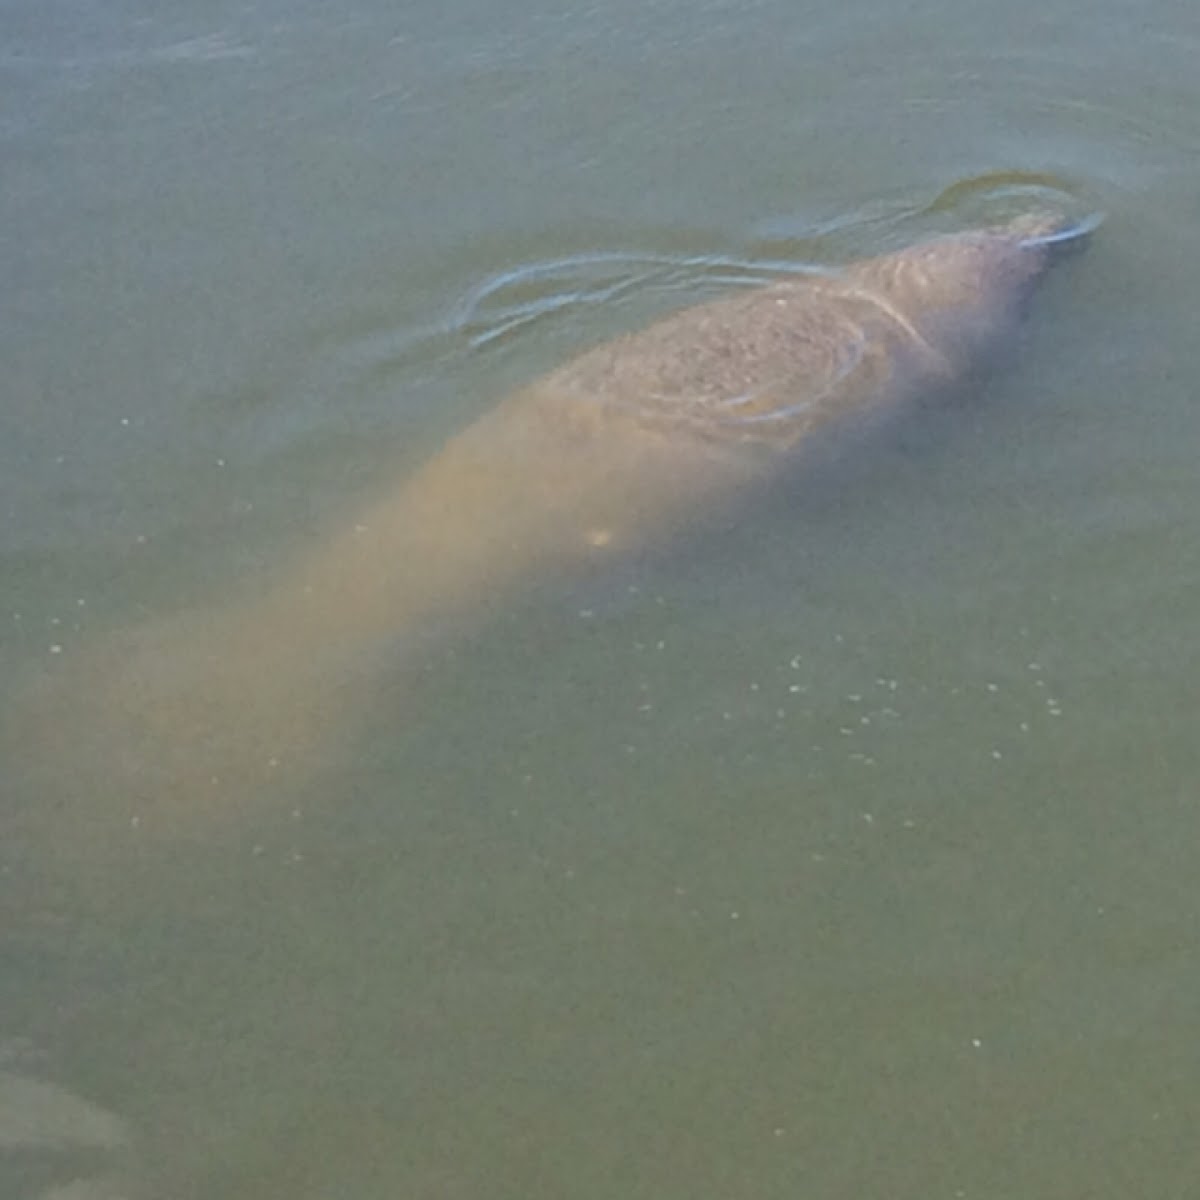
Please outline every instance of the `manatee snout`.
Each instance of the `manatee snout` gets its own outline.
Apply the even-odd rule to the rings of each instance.
[[[1025,213],[1015,218],[1004,227],[1007,232],[1016,236],[1023,245],[1045,248],[1050,261],[1057,261],[1060,256],[1080,251],[1086,247],[1102,219],[1098,214],[1084,218],[1072,217],[1065,213],[1044,209]]]

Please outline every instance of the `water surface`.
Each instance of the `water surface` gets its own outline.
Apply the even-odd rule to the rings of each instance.
[[[956,221],[962,186],[983,178],[1053,182],[1107,215],[1090,251],[1050,278],[1005,369],[966,397],[703,537],[489,606],[484,625],[377,652],[337,676],[347,727],[303,778],[283,778],[250,804],[145,805],[99,779],[54,795],[31,762],[84,763],[78,731],[42,729],[46,744],[6,750],[0,885],[0,1117],[36,1093],[43,1136],[0,1127],[0,1190],[19,1196],[299,1200],[308,1197],[545,1198],[1186,1196],[1198,1174],[1195,729],[1197,512],[1200,111],[1191,10],[1180,3],[839,6],[788,3],[430,4],[113,4],[11,0],[0,6],[0,362],[0,582],[4,707],[117,632],[213,612],[260,587],[359,513],[503,393],[595,341],[793,262],[829,265]]]

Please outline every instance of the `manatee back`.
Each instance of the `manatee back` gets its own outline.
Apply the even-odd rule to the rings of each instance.
[[[831,401],[856,379],[861,385],[879,364],[877,316],[855,299],[848,300],[835,278],[812,276],[755,289],[677,312],[646,328],[593,348],[542,379],[536,390],[556,404],[567,404],[576,418],[609,428],[629,427],[667,435],[730,444],[790,444],[819,422]]]

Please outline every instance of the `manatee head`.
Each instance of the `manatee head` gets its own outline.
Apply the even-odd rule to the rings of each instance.
[[[1060,247],[1080,241],[1081,232],[1053,214],[1035,213],[1020,217],[1003,225],[939,237],[853,266],[846,274],[852,286],[872,296],[952,361],[964,361],[1003,332],[1021,312],[1036,282],[1057,255]]]
[[[1039,242],[1007,228],[973,231],[936,238],[872,260],[868,260],[851,268],[856,283],[872,290],[911,318],[942,310],[956,311],[996,299],[1008,300],[1016,297],[1044,269],[1046,256]]]

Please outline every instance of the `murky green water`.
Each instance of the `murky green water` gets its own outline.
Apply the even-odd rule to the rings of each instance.
[[[1200,92],[1193,10],[1181,3],[799,6],[782,0],[568,4],[161,4],[10,1],[0,6],[0,605],[5,713],[128,630],[197,628],[327,541],[498,397],[576,350],[781,259],[835,263],[939,226],[944,191],[1000,172],[1064,188],[1107,217],[1090,250],[1050,278],[1007,368],[966,397],[694,540],[516,597],[480,598],[487,622],[378,640],[368,655],[306,676],[338,730],[305,766],[244,793],[174,788],[170,771],[138,793],[90,765],[121,699],[90,698],[97,724],[38,722],[7,742],[0,816],[0,1193],[43,1200],[213,1200],[768,1197],[1013,1200],[1191,1195],[1200,1172],[1196,690],[1199,514]]]

